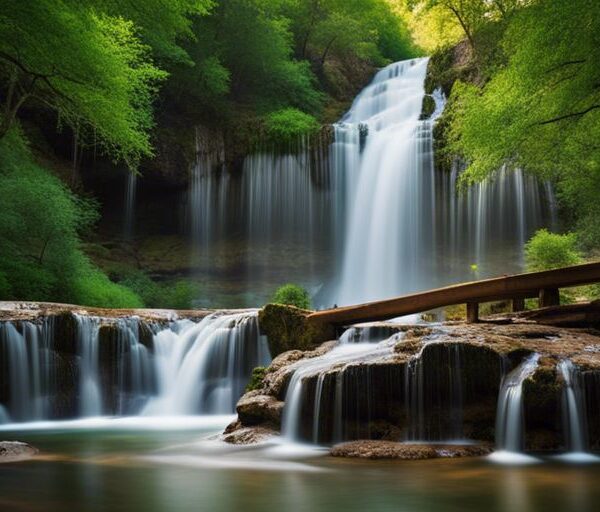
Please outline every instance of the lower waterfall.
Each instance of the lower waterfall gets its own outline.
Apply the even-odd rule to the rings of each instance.
[[[306,436],[301,430],[301,422],[304,418],[303,411],[307,404],[307,393],[306,384],[309,377],[316,377],[316,386],[312,395],[312,431],[309,437],[315,444],[321,440],[320,432],[322,425],[322,413],[327,412],[327,416],[334,415],[330,426],[332,430],[331,438],[336,442],[345,439],[344,429],[342,425],[342,419],[344,400],[355,400],[355,396],[351,395],[348,388],[344,386],[344,369],[354,363],[363,363],[393,354],[393,346],[399,335],[395,335],[387,340],[379,343],[359,342],[355,343],[341,342],[330,351],[321,356],[300,361],[293,366],[294,370],[287,389],[282,425],[282,434],[287,440],[295,442],[305,440]],[[334,367],[338,371],[333,382],[325,383],[325,379],[332,376],[331,371]]]
[[[259,335],[255,315],[241,314],[210,315],[197,324],[186,320],[178,321],[172,329],[161,331],[154,338],[156,354],[155,361],[158,383],[158,395],[150,400],[142,413],[147,414],[174,415],[199,414],[228,414],[235,410],[236,403],[243,392],[249,376],[255,367],[268,365],[271,361],[266,337]]]
[[[498,449],[505,452],[519,453],[523,451],[524,444],[523,427],[524,422],[523,411],[522,390],[523,382],[534,372],[537,367],[539,359],[539,354],[533,354],[503,378],[498,399],[498,403],[496,425],[496,444]]]
[[[106,318],[77,314],[58,320],[51,316],[39,321],[0,322],[0,423],[101,416],[106,415],[117,416],[143,414],[165,415],[232,414],[254,367],[268,365],[271,359],[266,338],[258,333],[257,314],[254,310],[240,313],[217,313],[204,317],[201,321],[177,320],[164,325],[143,320],[138,317]]]

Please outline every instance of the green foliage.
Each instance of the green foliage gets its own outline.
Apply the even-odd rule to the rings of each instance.
[[[530,271],[539,271],[548,270],[575,265],[582,262],[582,258],[576,247],[577,243],[576,237],[573,233],[565,234],[560,234],[552,233],[545,229],[541,229],[527,242],[525,249],[527,269]]]
[[[311,304],[310,297],[307,291],[303,288],[297,285],[289,283],[291,284],[286,284],[277,289],[271,301],[273,304],[292,305],[302,309],[309,309]]]
[[[253,369],[250,381],[246,387],[246,392],[252,391],[254,390],[261,389],[263,385],[263,380],[265,376],[267,368],[263,367],[257,367]]]
[[[69,124],[81,142],[98,144],[104,152],[134,167],[141,157],[152,154],[149,135],[152,124],[152,104],[158,86],[166,77],[166,73],[153,66],[150,57],[150,48],[139,41],[134,23],[119,16],[110,16],[95,8],[95,2],[81,2],[74,0],[37,0],[33,3],[15,0],[0,0],[0,81],[6,93],[3,98],[0,137],[4,136],[15,121],[22,106],[28,104],[51,108],[58,113],[59,122]]]
[[[320,126],[317,120],[312,116],[294,108],[288,108],[269,113],[264,120],[267,139],[279,143],[292,143],[298,140],[300,137],[312,135],[319,131]]]
[[[491,65],[490,79],[482,88],[471,84],[455,83],[450,100],[451,112],[450,139],[454,153],[460,154],[470,165],[463,177],[466,183],[483,179],[503,165],[521,168],[555,182],[562,205],[574,214],[581,242],[588,246],[600,246],[600,224],[596,221],[600,216],[600,146],[594,142],[600,138],[600,68],[596,65],[600,60],[600,48],[596,40],[600,27],[600,4],[591,0],[540,0],[514,12],[508,20],[501,43],[501,53]]]
[[[133,292],[112,282],[93,265],[81,250],[80,236],[88,230],[97,217],[97,208],[95,202],[77,197],[58,179],[34,163],[28,148],[19,132],[13,128],[0,142],[0,258],[0,291],[2,299],[14,299],[71,302],[93,306],[135,307],[141,305],[141,301]]]
[[[137,270],[128,272],[123,275],[118,283],[129,289],[133,290],[142,300],[145,307],[156,308],[189,309],[193,307],[192,301],[198,296],[198,290],[189,281],[183,280],[162,283],[152,280],[147,274],[142,271]]]

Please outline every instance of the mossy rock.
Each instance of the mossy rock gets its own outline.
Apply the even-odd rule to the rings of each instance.
[[[289,350],[309,350],[314,348],[322,342],[336,338],[333,326],[310,321],[307,316],[312,312],[291,306],[275,304],[267,304],[259,313],[258,318],[260,331],[267,336],[271,355],[274,357]]]
[[[421,111],[420,120],[426,120],[431,117],[435,110],[436,106],[434,98],[430,95],[425,95],[423,98]]]

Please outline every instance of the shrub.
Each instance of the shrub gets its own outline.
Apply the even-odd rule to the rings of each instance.
[[[564,234],[560,234],[552,233],[545,229],[541,229],[529,240],[525,246],[526,264],[528,271],[538,271],[549,270],[574,265],[582,262],[582,258],[576,247],[576,239],[574,233]]]
[[[294,108],[286,108],[268,114],[264,119],[267,139],[275,144],[292,144],[297,142],[300,137],[314,134],[319,130],[320,126],[317,120],[312,116]]]
[[[282,286],[277,290],[272,299],[271,302],[275,304],[291,305],[303,309],[309,309],[311,305],[310,297],[307,291],[303,288],[297,285],[289,283]]]

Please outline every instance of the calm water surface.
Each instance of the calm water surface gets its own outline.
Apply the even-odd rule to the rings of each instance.
[[[258,448],[230,447],[206,438],[219,430],[218,421],[152,423],[148,419],[111,422],[107,420],[86,423],[47,425],[35,430],[24,428],[17,431],[0,430],[0,438],[25,440],[41,449],[40,457],[27,462],[0,465],[0,511],[211,511],[277,512],[334,511],[501,511],[595,511],[600,509],[600,464],[574,465],[549,460],[525,466],[499,465],[483,459],[389,462],[361,462],[329,458],[316,451],[275,444]]]

